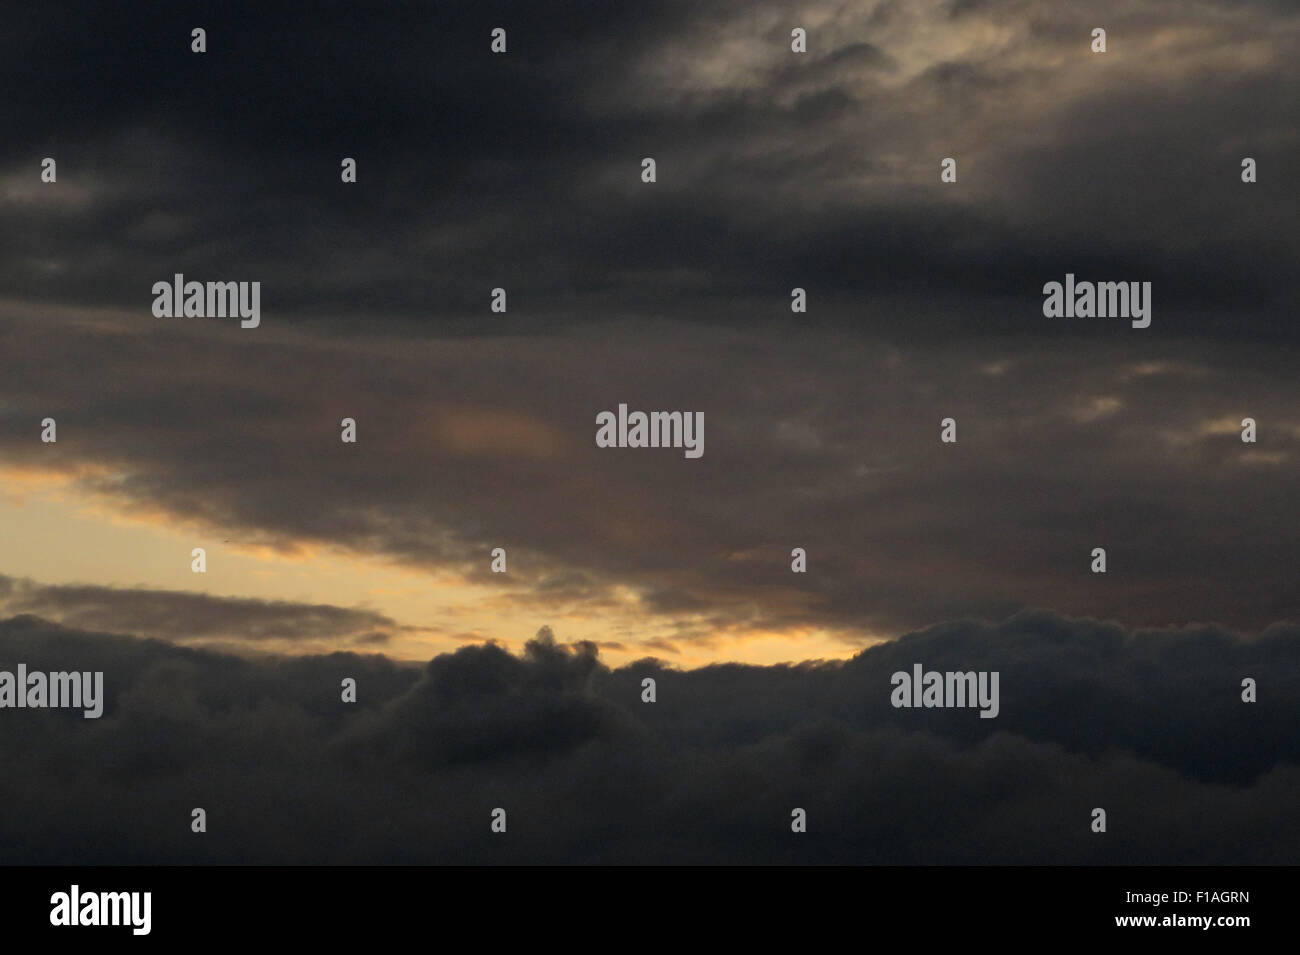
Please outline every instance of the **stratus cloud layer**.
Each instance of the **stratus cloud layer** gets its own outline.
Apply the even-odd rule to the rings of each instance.
[[[0,611],[9,614],[35,614],[75,628],[120,632],[173,641],[201,640],[292,641],[297,644],[353,642],[384,643],[399,626],[380,612],[318,604],[225,598],[196,593],[92,586],[46,585],[0,575]]]
[[[154,642],[69,631],[28,616],[0,621],[0,667],[20,660],[42,670],[103,669],[109,704],[99,721],[46,710],[8,711],[1,746],[0,862],[7,864],[639,862],[776,863],[1296,864],[1300,848],[1277,835],[1300,827],[1295,791],[1300,784],[1300,630],[1280,626],[1244,639],[1213,628],[1132,632],[1096,622],[1035,613],[990,626],[954,622],[868,650],[847,663],[774,667],[720,666],[680,673],[649,662],[610,671],[590,644],[565,647],[543,631],[521,657],[487,645],[436,657],[423,669],[352,654],[251,661]],[[992,669],[1001,673],[1001,714],[983,721],[973,710],[900,710],[889,706],[890,674],[918,662],[938,670]],[[208,837],[191,834],[189,809],[207,810]],[[1259,703],[1240,702],[1240,680],[1258,679]],[[357,679],[358,703],[338,702],[343,677]],[[490,813],[507,809],[508,835],[490,833]],[[658,702],[641,703],[641,679],[656,678]],[[1089,830],[1094,807],[1108,810],[1104,837]],[[794,807],[807,811],[808,833],[789,831]]]
[[[819,330],[797,338],[753,328],[744,334],[676,326],[656,340],[645,326],[620,334],[579,332],[520,340],[507,350],[496,340],[318,343],[290,333],[253,338],[189,324],[147,333],[136,316],[103,313],[96,324],[24,320],[3,318],[13,369],[5,381],[0,449],[10,466],[60,473],[125,516],[137,512],[292,551],[324,544],[459,576],[499,606],[587,618],[649,616],[673,630],[640,635],[687,640],[790,628],[824,628],[852,641],[964,614],[993,617],[1034,605],[1149,624],[1201,620],[1256,627],[1295,615],[1288,586],[1300,561],[1300,545],[1288,531],[1294,510],[1291,474],[1300,452],[1294,376],[1267,349],[1109,346],[1077,339],[1065,350],[962,343],[920,351]],[[619,402],[705,411],[706,456],[595,448],[595,412]],[[1260,423],[1260,443],[1248,446],[1216,423],[1251,415]],[[488,552],[499,545],[509,552],[509,575],[490,574]],[[41,444],[38,423],[47,414],[59,420],[60,442]],[[359,421],[358,444],[340,443],[337,422],[347,415]],[[939,443],[939,420],[958,418],[958,444]],[[1108,574],[1089,573],[1091,548],[1108,548]],[[809,574],[790,573],[790,549],[808,549]],[[20,572],[18,554],[0,552],[5,572]]]

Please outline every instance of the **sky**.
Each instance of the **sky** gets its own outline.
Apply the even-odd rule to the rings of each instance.
[[[100,654],[117,670],[103,752],[125,745],[130,712],[184,735],[210,725],[216,756],[286,765],[250,787],[288,800],[313,758],[344,779],[353,761],[479,796],[545,762],[537,812],[577,812],[556,772],[597,776],[598,752],[624,752],[631,780],[671,767],[740,791],[797,751],[846,808],[866,763],[899,769],[873,798],[914,841],[862,829],[854,859],[974,862],[1000,838],[1008,859],[1101,858],[1059,831],[1048,794],[1025,796],[1042,840],[1006,841],[1002,813],[941,845],[901,818],[927,764],[977,806],[993,798],[995,766],[1057,765],[1053,787],[1096,769],[1099,788],[1189,806],[1208,799],[1236,821],[1195,847],[1161,823],[1100,861],[1231,859],[1232,840],[1279,822],[1297,758],[1269,728],[1300,706],[1295,599],[1300,421],[1294,293],[1300,262],[1296,191],[1300,9],[1270,0],[1131,0],[1070,6],[1042,0],[658,1],[632,4],[229,4],[83,9],[48,3],[9,13],[0,45],[0,331],[0,636],[0,658]],[[868,681],[901,646],[1033,671],[1033,692],[1003,678],[1008,701],[996,726],[900,721]],[[704,454],[596,446],[596,415],[618,408],[703,412]],[[154,316],[152,286],[179,273],[195,281],[260,281],[262,322]],[[1078,280],[1151,282],[1152,323],[1043,315],[1044,283]],[[1268,659],[1278,680],[1241,752],[1189,750],[1213,714],[1240,721],[1239,680]],[[361,822],[325,849],[300,831],[303,857],[393,859],[404,841]],[[614,840],[608,859],[765,859],[764,849],[711,856],[686,834],[675,847]],[[355,721],[334,712],[295,681],[337,683],[351,668],[373,678]],[[569,830],[515,850],[526,862],[606,858]],[[664,814],[713,818],[703,791],[649,793]],[[113,859],[189,858],[162,834],[106,852]],[[1087,740],[1038,698],[1047,688],[1098,720]],[[648,717],[634,688],[651,671],[688,695],[660,703]],[[253,820],[212,859],[273,853]],[[245,752],[238,727],[284,719],[284,739]],[[462,723],[429,701],[482,690],[489,698]],[[428,858],[477,858],[451,831],[429,834]],[[129,801],[134,787],[106,767],[86,783]],[[59,722],[50,754],[91,744]],[[1140,679],[1152,679],[1172,710],[1141,704]],[[59,855],[36,836],[10,858]],[[195,774],[217,780],[216,757],[194,755]],[[1191,720],[1177,686],[1206,701]],[[808,53],[791,52],[792,28],[806,29]],[[791,549],[806,549],[807,573],[791,572]],[[57,159],[57,182],[41,181],[42,158]],[[357,182],[341,182],[342,158],[356,159]],[[1107,52],[1091,52],[1094,27],[1107,29]],[[496,26],[507,30],[507,53],[489,49]],[[1166,734],[1134,728],[1159,711]]]

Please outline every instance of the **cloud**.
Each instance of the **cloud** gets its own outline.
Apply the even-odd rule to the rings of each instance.
[[[1154,281],[1157,308],[1180,312],[1166,334],[1237,338],[1216,308],[1240,309],[1252,334],[1294,340],[1284,312],[1300,246],[1292,233],[1297,201],[1282,174],[1300,154],[1300,139],[1285,107],[1297,84],[1289,65],[1300,46],[1300,17],[1281,4],[1154,1],[1106,5],[1111,52],[1090,54],[1090,25],[1046,2],[811,4],[794,13],[775,0],[696,5],[673,1],[558,13],[515,1],[493,7],[513,40],[510,54],[493,57],[481,19],[395,7],[367,16],[271,1],[238,15],[208,12],[209,53],[190,54],[186,14],[78,13],[85,37],[72,50],[59,3],[19,14],[0,50],[16,82],[27,58],[61,63],[43,79],[42,98],[0,106],[0,118],[25,134],[0,148],[0,201],[10,227],[0,241],[0,282],[15,298],[140,309],[151,283],[179,271],[204,279],[259,278],[268,320],[354,334],[361,318],[368,334],[480,333],[491,287],[509,287],[511,313],[492,317],[494,334],[606,323],[614,316],[684,316],[695,322],[741,324],[781,311],[777,299],[796,283],[812,289],[817,320],[881,333],[891,320],[860,305],[896,295],[943,305],[917,334],[942,337],[970,326],[955,305],[998,298],[980,320],[985,331],[1056,335],[1019,318],[1043,282],[1066,272]],[[54,153],[61,163],[58,184],[40,184],[34,157]],[[960,163],[959,187],[938,184],[938,162],[951,155]],[[639,159],[655,154],[661,178],[651,190],[639,182]],[[788,34],[796,21],[809,30],[809,53],[791,54]],[[1242,186],[1239,162],[1247,154],[1261,161],[1259,183]],[[359,159],[358,184],[339,183],[342,156]]]
[[[190,592],[92,586],[47,585],[0,575],[0,612],[38,615],[74,628],[102,630],[183,641],[215,638],[249,641],[329,641],[354,637],[357,642],[384,643],[390,637],[374,628],[397,628],[394,621],[375,611],[326,605],[225,597]]]
[[[42,75],[42,97],[0,102],[0,120],[24,134],[0,144],[1,304],[0,449],[8,470],[65,479],[124,514],[186,523],[291,551],[323,544],[488,583],[484,548],[508,546],[511,605],[557,614],[662,619],[674,645],[752,631],[821,630],[850,645],[962,614],[1000,616],[1031,605],[1117,617],[1134,624],[1205,621],[1252,628],[1294,613],[1286,596],[1299,557],[1286,466],[1300,454],[1289,308],[1300,257],[1296,193],[1279,170],[1296,167],[1300,138],[1290,115],[1300,18],[1286,4],[1159,0],[1106,5],[1110,53],[1088,53],[1090,25],[1044,0],[786,5],[774,1],[664,2],[554,12],[516,1],[496,5],[511,52],[493,57],[481,19],[397,7],[367,14],[270,2],[236,14],[208,11],[209,53],[189,53],[189,13],[76,12],[54,3],[18,13],[0,42],[0,76],[21,87],[31,59],[61,64]],[[703,461],[593,447],[593,415],[619,403],[706,412],[708,446]],[[1070,272],[1088,279],[1153,281],[1152,328],[1043,319],[1040,287]],[[264,322],[254,333],[218,321],[153,318],[150,286],[179,272],[201,280],[261,280]],[[1249,414],[1260,420],[1261,446],[1248,448],[1201,425]],[[322,620],[316,631],[392,632],[386,621]],[[1081,571],[1093,546],[1109,547],[1112,570],[1104,579]],[[806,546],[814,572],[795,580],[785,560],[792,546]],[[959,419],[959,444],[941,447],[934,433],[942,416]],[[35,422],[58,418],[59,444],[37,444]],[[809,31],[809,53],[790,53],[792,17]],[[36,157],[56,156],[60,181],[40,184]],[[958,184],[938,182],[938,161],[958,158]],[[337,441],[342,417],[358,419],[358,445]],[[360,162],[355,187],[337,178],[343,155]],[[639,159],[657,157],[660,181],[640,183]],[[809,291],[808,314],[788,311],[793,286]],[[1239,181],[1245,155],[1260,160],[1259,183]],[[487,311],[494,287],[509,290],[508,313]]]
[[[162,521],[297,553],[325,545],[479,583],[504,608],[645,624],[647,617],[700,635],[819,628],[851,644],[956,616],[1000,617],[1032,605],[1142,624],[1207,622],[1252,629],[1292,615],[1289,568],[1300,565],[1300,544],[1286,531],[1295,496],[1281,462],[1300,453],[1294,373],[1275,348],[1164,344],[1145,347],[1077,339],[1065,350],[1023,343],[955,341],[943,349],[894,344],[810,328],[798,337],[760,325],[742,333],[675,324],[522,339],[509,349],[488,338],[399,345],[363,337],[338,343],[282,331],[256,339],[193,323],[142,336],[129,315],[99,311],[93,320],[56,311],[27,317],[12,305],[0,318],[12,364],[0,418],[0,449],[8,470],[91,496],[114,514]],[[623,401],[640,408],[688,408],[705,412],[707,453],[698,462],[654,451],[596,449],[594,415]],[[453,404],[484,409],[473,420],[530,421],[529,434],[550,436],[521,453],[495,440],[502,453],[439,438],[436,423]],[[1250,414],[1260,423],[1258,445],[1204,426]],[[509,575],[490,574],[486,554],[500,545],[509,551]],[[389,632],[390,623],[344,616],[337,627]],[[808,549],[809,574],[791,575],[788,555],[795,545]],[[59,443],[41,444],[38,424],[47,414],[59,420]],[[939,443],[939,421],[957,418],[958,444]],[[1090,574],[1090,551],[1108,548],[1108,574]],[[338,421],[357,419],[358,444],[339,442]],[[640,633],[681,643],[682,634]],[[1224,506],[1245,494],[1251,506]]]
[[[1296,864],[1296,848],[1275,834],[1296,828],[1300,748],[1292,728],[1300,712],[1300,629],[1281,625],[1244,638],[1217,629],[1132,631],[1104,623],[1034,612],[993,624],[950,622],[865,651],[846,663],[763,667],[728,664],[683,672],[649,661],[610,671],[591,644],[563,645],[545,630],[518,657],[490,644],[438,656],[422,669],[354,655],[248,660],[156,642],[72,631],[29,616],[0,621],[0,667],[103,669],[109,705],[98,722],[51,711],[3,710],[0,755],[8,769],[1,779],[0,859],[7,863],[381,863],[482,862]],[[933,669],[995,669],[1001,672],[1001,716],[982,721],[973,710],[902,710],[889,706],[890,674],[916,662]],[[210,831],[200,838],[188,831],[190,806],[206,808]],[[1240,702],[1240,679],[1248,674],[1259,680],[1259,703]],[[488,816],[496,806],[508,810],[508,834],[491,835]],[[807,809],[810,831],[798,837],[788,827],[793,807]],[[358,704],[339,702],[340,679],[357,679]],[[656,678],[658,703],[640,702],[640,680]],[[1091,809],[1108,812],[1107,834],[1090,833]]]

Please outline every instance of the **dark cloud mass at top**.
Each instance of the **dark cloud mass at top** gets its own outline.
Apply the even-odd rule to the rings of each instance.
[[[1160,335],[1295,337],[1285,310],[1297,269],[1296,200],[1286,175],[1300,160],[1295,123],[1300,18],[1283,4],[1158,0],[1073,7],[1027,2],[977,5],[930,2],[803,5],[728,3],[410,5],[215,5],[85,9],[48,3],[13,12],[3,42],[1,121],[14,132],[0,148],[0,173],[8,185],[0,283],[15,298],[139,308],[152,281],[175,272],[259,277],[280,323],[341,317],[340,333],[426,330],[481,331],[487,289],[508,286],[518,305],[497,330],[662,315],[728,324],[780,317],[791,285],[814,289],[813,323],[831,322],[907,340],[966,333],[1060,334],[1032,317],[1042,283],[1067,271],[1139,276],[1156,284]],[[20,184],[43,155],[61,157],[61,202]],[[860,308],[893,296],[943,303],[943,311],[904,320]],[[1088,52],[1088,31],[1104,22],[1114,39],[1105,58]],[[961,188],[939,189],[938,161],[958,157]],[[789,54],[789,29],[797,22],[812,32],[807,56]],[[663,170],[654,190],[639,183],[639,160],[653,154]],[[509,29],[510,54],[493,57],[486,41],[493,25]],[[1260,161],[1260,182],[1245,190],[1237,177],[1243,155]],[[189,29],[201,22],[211,36],[208,54],[189,53]],[[357,187],[339,188],[340,157],[359,159]],[[975,330],[969,309],[993,302]]]

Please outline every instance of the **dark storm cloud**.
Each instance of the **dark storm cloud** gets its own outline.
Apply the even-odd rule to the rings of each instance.
[[[383,643],[389,636],[374,628],[397,628],[395,622],[382,614],[368,610],[325,605],[214,596],[189,592],[91,586],[45,585],[0,575],[0,611],[10,614],[34,614],[73,627],[179,640],[214,638],[255,641],[274,640],[307,641],[347,638],[356,634],[356,642]]]
[[[1296,199],[1283,173],[1300,159],[1294,116],[1300,21],[1285,5],[1154,1],[1093,5],[1085,16],[1052,3],[803,6],[745,3],[499,4],[458,11],[393,4],[380,9],[282,4],[66,12],[49,3],[15,14],[0,51],[5,143],[0,146],[0,202],[9,226],[0,240],[0,283],[13,297],[147,309],[149,285],[172,274],[261,280],[275,322],[335,319],[334,331],[434,328],[481,331],[491,287],[506,286],[514,305],[492,330],[661,315],[727,323],[780,314],[792,284],[812,290],[817,318],[897,334],[893,322],[860,306],[889,294],[949,304],[906,333],[928,336],[972,329],[971,300],[1000,302],[975,328],[1051,334],[1036,318],[1042,283],[1069,272],[1153,281],[1167,328],[1223,336],[1215,305],[1245,312],[1250,335],[1293,335],[1283,312],[1297,268]],[[1100,58],[1087,51],[1091,27],[1106,22],[1112,51]],[[510,53],[492,56],[487,32],[498,24],[510,30]],[[789,29],[799,23],[811,30],[808,55],[790,53]],[[358,158],[361,181],[350,187],[337,181],[342,156]],[[1245,154],[1261,161],[1260,182],[1244,187],[1238,165]],[[938,183],[938,161],[959,158],[959,186]],[[661,165],[655,186],[639,183],[639,161],[652,154]],[[39,184],[39,158],[59,158],[59,184]],[[189,30],[208,29],[209,53],[189,53]]]
[[[1,451],[5,465],[56,470],[121,507],[288,549],[323,542],[493,583],[484,554],[507,545],[515,605],[604,614],[633,592],[642,610],[673,620],[673,647],[735,629],[826,628],[853,642],[963,614],[996,617],[1033,605],[1145,623],[1202,620],[1252,628],[1295,615],[1294,466],[1300,458],[1293,357],[1286,350],[1297,255],[1295,194],[1283,172],[1300,160],[1294,121],[1300,17],[1283,4],[1143,0],[1073,10],[1047,3],[733,3],[488,5],[469,12],[396,5],[362,11],[340,5],[68,10],[49,4],[16,12],[0,39],[0,120],[15,133],[0,143]],[[633,409],[695,408],[706,413],[705,458],[593,448],[594,415],[625,400]],[[192,278],[262,281],[264,322],[254,333],[209,320],[153,318],[149,286],[179,271]],[[1153,281],[1153,326],[1042,317],[1041,286],[1070,271],[1087,278]],[[1241,445],[1234,430],[1247,414],[1260,421],[1260,444]],[[392,632],[391,622],[357,620],[349,638]],[[959,158],[959,184],[938,183],[938,159]],[[791,547],[809,548],[810,574],[789,574]],[[36,423],[57,417],[59,444],[38,444]],[[487,31],[507,27],[511,52],[492,56]],[[488,314],[488,289],[509,291],[509,314]],[[938,421],[958,418],[959,444],[939,445]],[[1090,550],[1108,547],[1110,573],[1087,573]],[[359,184],[337,181],[343,155],[359,159]],[[788,51],[794,24],[810,30],[807,56]],[[59,183],[38,182],[42,156],[59,158]],[[337,441],[342,416],[359,420],[357,446]],[[809,289],[810,313],[788,311],[793,285]],[[1103,23],[1111,52],[1088,53],[1089,32]],[[1239,182],[1243,155],[1260,159],[1260,182]],[[660,182],[639,183],[642,156],[658,158]],[[208,29],[209,53],[189,53],[190,28]]]
[[[772,667],[722,665],[682,673],[646,660],[611,672],[591,644],[561,646],[545,631],[518,658],[491,644],[437,657],[421,671],[349,654],[256,662],[151,642],[68,631],[28,616],[0,622],[0,665],[104,670],[108,705],[97,722],[50,711],[2,710],[0,861],[53,863],[682,862],[1295,864],[1297,849],[1276,833],[1295,831],[1300,745],[1292,729],[1300,712],[1300,630],[1279,626],[1247,638],[1212,629],[1131,632],[1093,621],[1027,613],[994,625],[954,622],[868,650],[847,663]],[[918,662],[932,669],[992,669],[1001,673],[1001,715],[982,721],[974,710],[902,710],[889,706],[890,674]],[[209,832],[198,838],[189,831],[189,809],[206,808]],[[808,811],[809,832],[796,837],[788,828],[792,807]],[[1248,675],[1259,680],[1259,703],[1240,702],[1240,681]],[[488,816],[496,806],[507,810],[508,833],[491,835]],[[357,705],[339,703],[340,680],[357,679]],[[1094,806],[1109,813],[1105,836],[1088,829]],[[639,702],[645,676],[657,679],[657,703]]]

